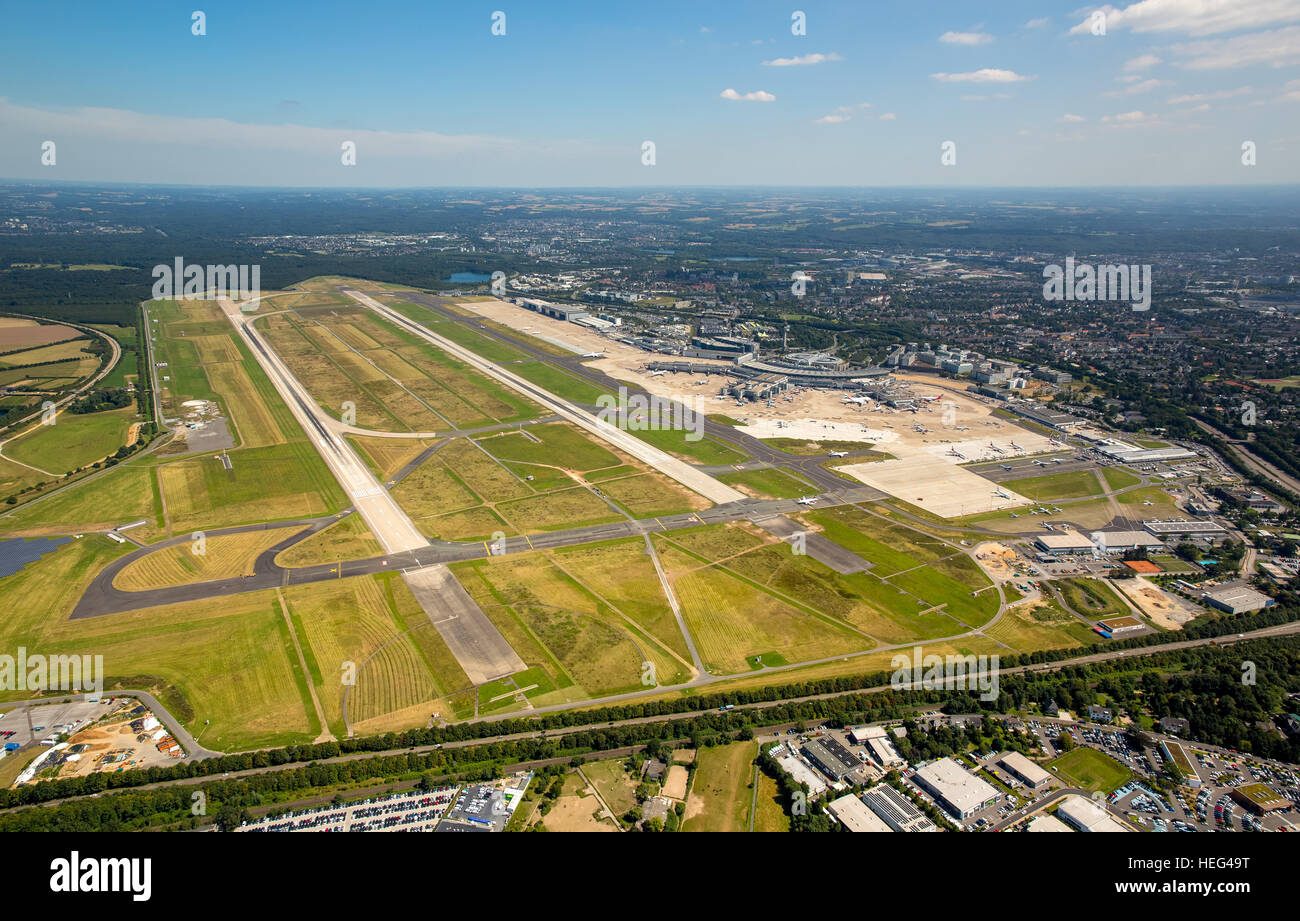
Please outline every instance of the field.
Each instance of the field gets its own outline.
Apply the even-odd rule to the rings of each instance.
[[[346,504],[341,490],[312,448],[305,442],[231,452],[232,469],[227,470],[215,456],[174,461],[157,468],[171,528],[178,530],[213,528],[252,522],[317,516],[333,512]]]
[[[659,534],[653,537],[706,670],[718,675],[749,671],[755,658],[777,651],[787,661],[796,662],[866,649],[874,645],[871,639],[806,607],[784,599],[725,569],[708,566]]]
[[[282,551],[275,559],[279,565],[289,567],[302,566],[382,555],[383,549],[370,532],[361,516],[354,513]]]
[[[4,454],[18,462],[60,474],[91,464],[113,453],[124,444],[128,428],[137,417],[135,407],[129,406],[119,410],[77,415],[67,412],[59,413],[54,424],[34,426],[3,446]]]
[[[582,773],[596,789],[604,801],[617,816],[622,816],[636,804],[635,792],[637,784],[628,774],[622,759],[610,759],[585,763],[581,768]]]
[[[624,616],[556,564],[539,553],[452,564],[452,572],[530,668],[541,666],[555,690],[529,693],[535,706],[628,691],[642,688],[643,662],[654,662],[658,674],[669,674],[677,668],[676,660],[646,637],[632,620]]]
[[[423,726],[432,713],[450,709],[442,698],[463,689],[469,682],[404,583],[393,574],[292,587],[284,592],[292,625],[301,642],[313,686],[332,732],[339,737],[345,736],[344,703],[346,698],[348,721],[353,724],[372,722],[388,714],[421,710],[407,724]],[[355,675],[355,685],[346,684],[350,673]]]
[[[1078,747],[1062,755],[1048,764],[1047,769],[1054,773],[1070,786],[1094,792],[1099,791],[1108,793],[1130,780],[1132,775],[1128,768],[1098,750],[1086,747]]]
[[[115,578],[114,585],[122,590],[137,591],[228,578],[249,574],[258,555],[300,530],[291,528],[253,531],[246,533],[206,537],[202,542],[188,541],[147,555],[127,566]]]
[[[0,367],[7,367],[36,364],[46,362],[63,361],[91,357],[82,350],[90,344],[90,339],[83,336],[83,338],[63,341],[48,345],[0,355]],[[5,347],[0,342],[0,348]]]
[[[631,431],[640,439],[662,450],[696,463],[713,465],[718,464],[734,464],[742,462],[747,459],[744,455],[709,437],[694,439],[694,433],[669,429],[659,429],[648,431]]]
[[[260,592],[75,621],[65,619],[94,572],[127,550],[99,536],[87,536],[57,550],[13,576],[0,581],[0,605],[11,614],[0,627],[0,642],[8,649],[21,645],[48,654],[103,654],[107,687],[151,689],[164,705],[210,748],[234,750],[310,740],[315,734],[301,692],[286,628],[273,607],[273,593]],[[8,691],[8,700],[26,695]]]
[[[111,528],[143,517],[152,523],[133,532],[133,536],[147,540],[158,534],[162,519],[152,468],[136,465],[118,467],[87,482],[74,485],[57,494],[20,507],[0,518],[0,533],[43,534]]]
[[[753,742],[738,742],[727,745],[700,749],[682,830],[689,832],[742,832],[748,830],[752,794],[753,762],[758,753],[758,744]]]
[[[1130,608],[1115,594],[1114,590],[1102,580],[1085,578],[1059,580],[1055,583],[1070,607],[1087,617],[1097,618],[1131,614]]]
[[[720,481],[736,487],[748,494],[763,498],[796,498],[818,490],[803,480],[778,469],[761,469],[757,470],[722,474],[717,477]]]
[[[1038,502],[1074,498],[1081,498],[1099,494],[1102,490],[1094,474],[1089,470],[1083,470],[1032,477],[1022,478],[1003,481],[1000,485],[1012,491]]]
[[[311,308],[258,321],[268,340],[325,410],[339,418],[345,401],[354,404],[357,426],[391,432],[429,432],[535,418],[538,407],[421,339],[359,307],[341,305],[334,308]]]
[[[1054,603],[1048,604],[1027,603],[1007,610],[997,624],[985,630],[987,636],[1005,644],[1019,653],[1039,649],[1072,648],[1091,645],[1099,639],[1098,635]]]

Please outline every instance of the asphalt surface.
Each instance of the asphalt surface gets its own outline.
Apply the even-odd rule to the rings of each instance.
[[[287,568],[274,562],[279,553],[353,511],[349,509],[339,515],[285,522],[272,522],[205,531],[209,537],[300,525],[304,528],[257,556],[251,575],[142,591],[126,591],[113,586],[113,579],[128,565],[146,555],[190,540],[188,534],[158,542],[114,561],[96,575],[73,610],[71,619],[85,619],[133,610],[389,571],[403,571],[452,562],[485,558],[492,553],[486,542],[430,542],[418,549],[355,560]],[[578,545],[716,523],[761,518],[797,512],[805,507],[792,500],[746,500],[698,512],[590,526],[506,539],[500,549],[505,554]],[[859,491],[850,488],[818,501],[817,507],[828,507],[864,500]]]

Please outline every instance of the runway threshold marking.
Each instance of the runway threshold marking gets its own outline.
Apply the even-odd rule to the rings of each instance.
[[[536,549],[533,545],[528,535],[524,535],[527,542],[531,550]]]

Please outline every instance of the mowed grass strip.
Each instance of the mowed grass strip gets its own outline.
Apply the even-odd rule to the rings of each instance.
[[[300,530],[294,527],[206,537],[199,541],[191,540],[148,554],[124,568],[114,580],[114,587],[128,591],[139,591],[234,577],[251,574],[254,562],[261,553]]]

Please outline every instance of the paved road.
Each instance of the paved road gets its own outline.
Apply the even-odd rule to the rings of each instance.
[[[112,584],[119,571],[147,554],[189,540],[187,535],[161,541],[113,561],[96,575],[72,612],[71,619],[91,618],[138,609],[389,571],[402,571],[445,563],[489,557],[489,546],[482,542],[426,542],[425,547],[361,559],[285,569],[274,561],[278,554],[353,510],[349,509],[340,515],[283,522],[272,522],[206,531],[208,537],[274,528],[301,526],[305,529],[264,551],[254,563],[252,575],[143,591],[123,591]],[[804,508],[792,500],[746,500],[698,512],[605,524],[505,539],[502,553],[518,553],[590,543],[711,524],[789,514]],[[858,492],[851,488],[827,498],[818,505],[828,507],[860,500]]]
[[[147,706],[185,750],[187,758],[191,760],[201,760],[222,755],[222,752],[204,748],[164,706],[149,692],[133,690],[107,690],[103,693],[105,698],[131,697],[139,700]],[[35,699],[15,702],[7,702],[0,706],[8,712],[48,705],[56,701],[49,699]]]

